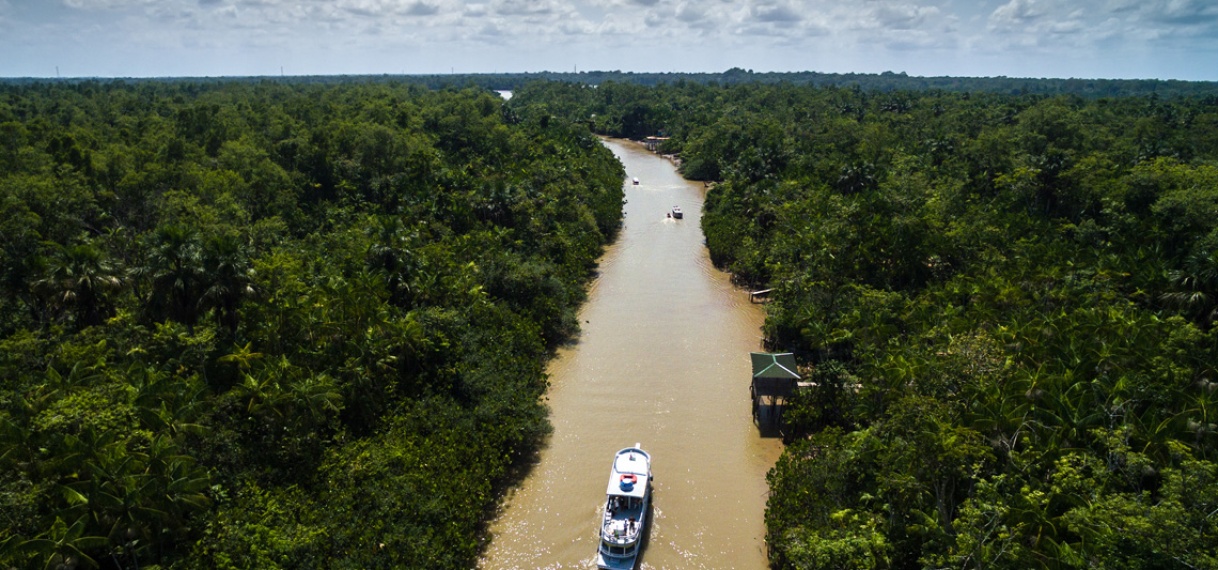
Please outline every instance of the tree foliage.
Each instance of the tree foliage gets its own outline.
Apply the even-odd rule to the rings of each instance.
[[[540,397],[545,387],[544,361],[578,329],[574,316],[596,258],[620,225],[623,171],[586,128],[511,115],[498,95],[478,89],[431,91],[401,82],[142,82],[10,83],[0,87],[0,492],[0,567],[207,568],[336,567],[469,568],[476,559],[482,525],[518,460],[531,454],[549,429]]]

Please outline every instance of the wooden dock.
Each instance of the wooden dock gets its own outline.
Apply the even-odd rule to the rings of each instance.
[[[759,302],[759,300],[764,300],[768,299],[769,294],[775,289],[770,288],[768,289],[752,291],[750,293],[750,302],[755,303]]]

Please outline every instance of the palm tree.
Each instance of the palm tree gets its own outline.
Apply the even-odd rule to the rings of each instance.
[[[311,374],[291,384],[289,390],[294,412],[299,415],[306,415],[317,424],[323,423],[327,416],[341,412],[342,397],[337,388],[333,379],[324,374]]]
[[[392,304],[403,307],[409,307],[417,293],[411,286],[418,272],[420,263],[413,249],[417,236],[416,232],[407,232],[397,217],[380,218],[376,229],[374,242],[369,249],[366,263],[369,268],[384,275]]]
[[[108,434],[88,434],[77,441],[88,457],[77,481],[63,485],[60,489],[72,505],[58,513],[70,515],[78,511],[87,511],[97,529],[105,532],[112,555],[121,547],[125,555],[136,556],[131,540],[142,538],[140,550],[147,549],[180,532],[191,514],[206,507],[209,501],[203,491],[211,484],[206,471],[196,466],[194,459],[184,454],[172,437],[163,433],[147,438],[143,435],[116,438]]]
[[[202,394],[206,389],[197,377],[184,380],[173,378],[167,373],[156,368],[132,362],[125,373],[129,386],[129,402],[134,408],[144,427],[158,433],[203,435],[207,432],[205,426],[194,422],[200,417],[204,401]]]
[[[98,563],[85,552],[103,548],[107,542],[106,538],[88,534],[88,514],[77,518],[70,526],[61,518],[57,518],[51,529],[46,533],[34,539],[25,541],[16,548],[22,551],[35,553],[44,558],[46,562],[45,567],[49,569],[64,568],[73,569],[82,564],[91,568],[98,568]]]
[[[222,363],[231,363],[236,364],[239,370],[246,372],[251,368],[253,361],[263,358],[265,355],[260,352],[251,351],[252,342],[248,342],[243,346],[237,347],[236,351],[227,355],[221,357],[217,360]]]
[[[1160,298],[1167,303],[1182,309],[1201,326],[1210,327],[1218,317],[1218,246],[1206,246],[1215,239],[1208,236],[1185,260],[1182,268],[1170,271],[1168,275],[1174,290],[1163,294]]]
[[[159,320],[165,317],[181,322],[192,328],[198,317],[199,302],[204,289],[204,270],[202,250],[197,233],[183,226],[171,225],[161,227],[156,231],[144,271],[152,279],[152,295],[149,309],[153,318]]]
[[[54,253],[48,261],[43,278],[34,285],[50,296],[52,304],[72,312],[77,326],[84,327],[101,324],[108,309],[105,294],[122,286],[113,266],[101,250],[88,243],[68,246],[55,246]]]
[[[211,237],[204,243],[202,261],[206,282],[201,301],[204,305],[217,310],[216,318],[219,325],[225,327],[232,335],[237,332],[239,321],[238,309],[242,299],[253,293],[252,283],[254,274],[245,246],[237,236],[230,234],[224,234]]]

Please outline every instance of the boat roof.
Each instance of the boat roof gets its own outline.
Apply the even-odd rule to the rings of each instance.
[[[645,496],[651,474],[650,463],[650,455],[636,446],[619,450],[614,459],[607,487],[607,495],[612,495],[641,498]],[[620,483],[621,477],[626,474],[632,474],[636,476],[637,480],[630,491],[622,490]]]

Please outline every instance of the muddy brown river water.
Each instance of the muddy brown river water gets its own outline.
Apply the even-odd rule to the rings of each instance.
[[[617,242],[606,250],[580,318],[582,331],[577,343],[561,351],[549,367],[551,386],[547,394],[554,430],[537,463],[518,488],[511,492],[498,519],[492,524],[490,543],[478,567],[485,569],[593,569],[598,527],[610,465],[616,450],[638,443],[653,457],[653,513],[638,569],[766,569],[763,520],[767,491],[765,476],[781,452],[781,441],[760,436],[749,409],[750,351],[758,350],[763,312],[710,263],[700,228],[703,185],[683,180],[670,162],[632,143],[610,140],[605,142],[626,167],[625,223]],[[682,221],[665,217],[675,204],[685,212]]]

